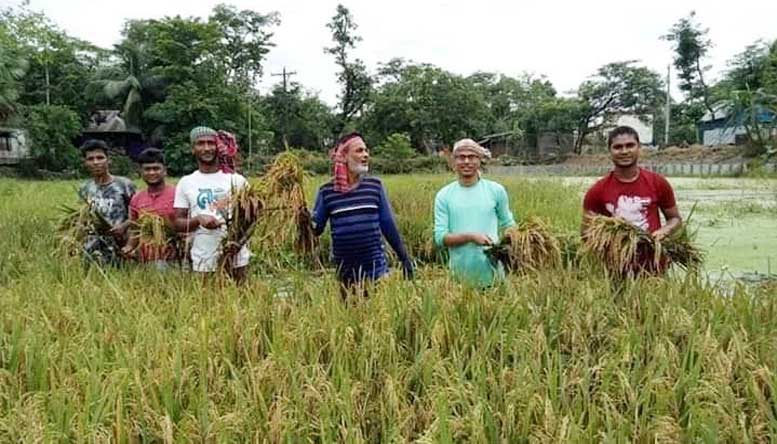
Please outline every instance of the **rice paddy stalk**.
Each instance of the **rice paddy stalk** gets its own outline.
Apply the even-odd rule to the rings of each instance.
[[[687,269],[694,269],[701,265],[703,258],[702,252],[694,245],[686,228],[682,228],[661,241],[657,240],[649,233],[620,218],[597,215],[587,219],[584,235],[582,253],[591,255],[599,260],[609,272],[618,277],[636,277],[637,275],[663,273],[672,263]]]
[[[556,236],[552,232],[546,221],[536,217],[531,217],[515,226],[508,228],[504,231],[500,243],[485,250],[486,254],[494,261],[502,262],[508,270],[516,272],[534,271],[557,267],[562,263],[562,255],[561,244]]]
[[[57,231],[59,240],[58,244],[60,249],[70,256],[75,256],[81,253],[84,244],[90,236],[103,236],[107,238],[112,238],[110,233],[112,226],[95,207],[87,203],[83,203],[74,207],[63,205],[60,208],[61,215],[57,224]]]

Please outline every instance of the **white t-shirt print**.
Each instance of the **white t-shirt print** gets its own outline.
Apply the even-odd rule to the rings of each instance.
[[[615,217],[620,217],[633,225],[648,232],[649,226],[647,215],[647,211],[652,199],[638,196],[630,196],[620,195],[615,207],[608,203],[604,205],[608,212]]]
[[[188,209],[190,219],[202,214],[216,217],[219,221],[224,222],[229,211],[228,204],[232,190],[240,189],[247,184],[246,178],[238,174],[231,174],[220,172],[204,174],[199,171],[195,172],[184,177],[178,182],[173,206],[177,209]],[[193,234],[191,250],[192,267],[194,271],[203,272],[215,272],[220,253],[219,249],[221,240],[226,233],[224,226],[217,229],[207,229],[200,226]],[[247,265],[250,257],[250,251],[244,245],[236,257],[235,266],[237,268]]]

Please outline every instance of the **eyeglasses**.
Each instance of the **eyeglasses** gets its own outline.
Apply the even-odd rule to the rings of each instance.
[[[457,161],[473,161],[480,158],[478,155],[470,154],[472,155],[457,155],[453,158]]]

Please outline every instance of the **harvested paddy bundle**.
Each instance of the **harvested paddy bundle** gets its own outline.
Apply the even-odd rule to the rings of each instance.
[[[304,191],[305,171],[297,154],[285,152],[278,155],[261,180],[268,206],[272,209],[260,222],[260,228],[263,234],[262,239],[263,246],[270,249],[281,250],[288,246],[289,242],[293,237],[293,243],[292,247],[296,253],[303,255],[313,255],[318,245],[318,240],[313,231]]]
[[[256,233],[257,239],[253,241],[261,251],[282,253],[293,239],[292,248],[299,254],[312,256],[318,245],[318,240],[313,231],[304,191],[305,172],[299,159],[294,153],[285,152],[278,155],[265,174],[257,181],[235,191],[232,195],[230,205],[230,216],[226,222],[227,234],[222,240],[222,251],[226,253],[220,258],[220,267],[226,267],[239,250]]]
[[[135,252],[141,249],[151,252],[154,256],[163,257],[166,251],[171,249],[178,253],[176,257],[183,257],[182,246],[177,233],[167,218],[151,212],[141,212],[137,219],[132,224],[130,228],[130,236],[135,242]]]
[[[74,256],[79,254],[88,238],[92,236],[103,236],[109,239],[113,239],[111,235],[112,226],[102,215],[98,210],[88,203],[84,203],[76,207],[64,206],[59,207],[63,214],[58,223],[57,229],[58,233],[60,247],[69,255]]]
[[[531,217],[515,226],[505,230],[499,244],[486,249],[486,253],[494,262],[498,261],[503,263],[508,270],[515,272],[557,267],[561,264],[562,252],[559,240],[555,237],[546,223],[539,218]]]
[[[221,254],[218,265],[221,270],[230,269],[237,254],[248,241],[253,233],[260,218],[262,211],[265,207],[264,192],[260,184],[254,184],[248,183],[243,187],[232,192],[230,200],[229,216],[226,220],[226,233],[221,242]]]
[[[582,252],[597,258],[610,273],[622,277],[632,277],[642,274],[653,274],[663,272],[673,263],[684,268],[696,268],[702,263],[703,257],[702,253],[692,242],[686,228],[682,228],[672,235],[658,241],[649,233],[623,219],[598,215],[588,218],[583,238]]]

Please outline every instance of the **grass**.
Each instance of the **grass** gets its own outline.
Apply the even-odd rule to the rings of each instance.
[[[217,286],[181,272],[160,273],[140,267],[121,270],[82,269],[77,258],[62,258],[53,251],[56,204],[72,200],[73,183],[0,181],[0,380],[0,442],[117,442],[121,443],[238,442],[767,442],[777,434],[777,300],[769,287],[725,286],[691,278],[645,279],[614,289],[600,271],[586,266],[509,277],[504,285],[481,293],[457,286],[434,261],[421,266],[416,282],[404,282],[394,275],[370,291],[370,299],[342,304],[331,271],[316,273],[269,266],[271,258],[254,263],[246,287]],[[518,219],[532,214],[544,218],[559,232],[575,231],[579,225],[579,194],[555,181],[504,180]],[[406,240],[417,253],[427,246],[434,192],[448,177],[386,178],[386,183]]]

